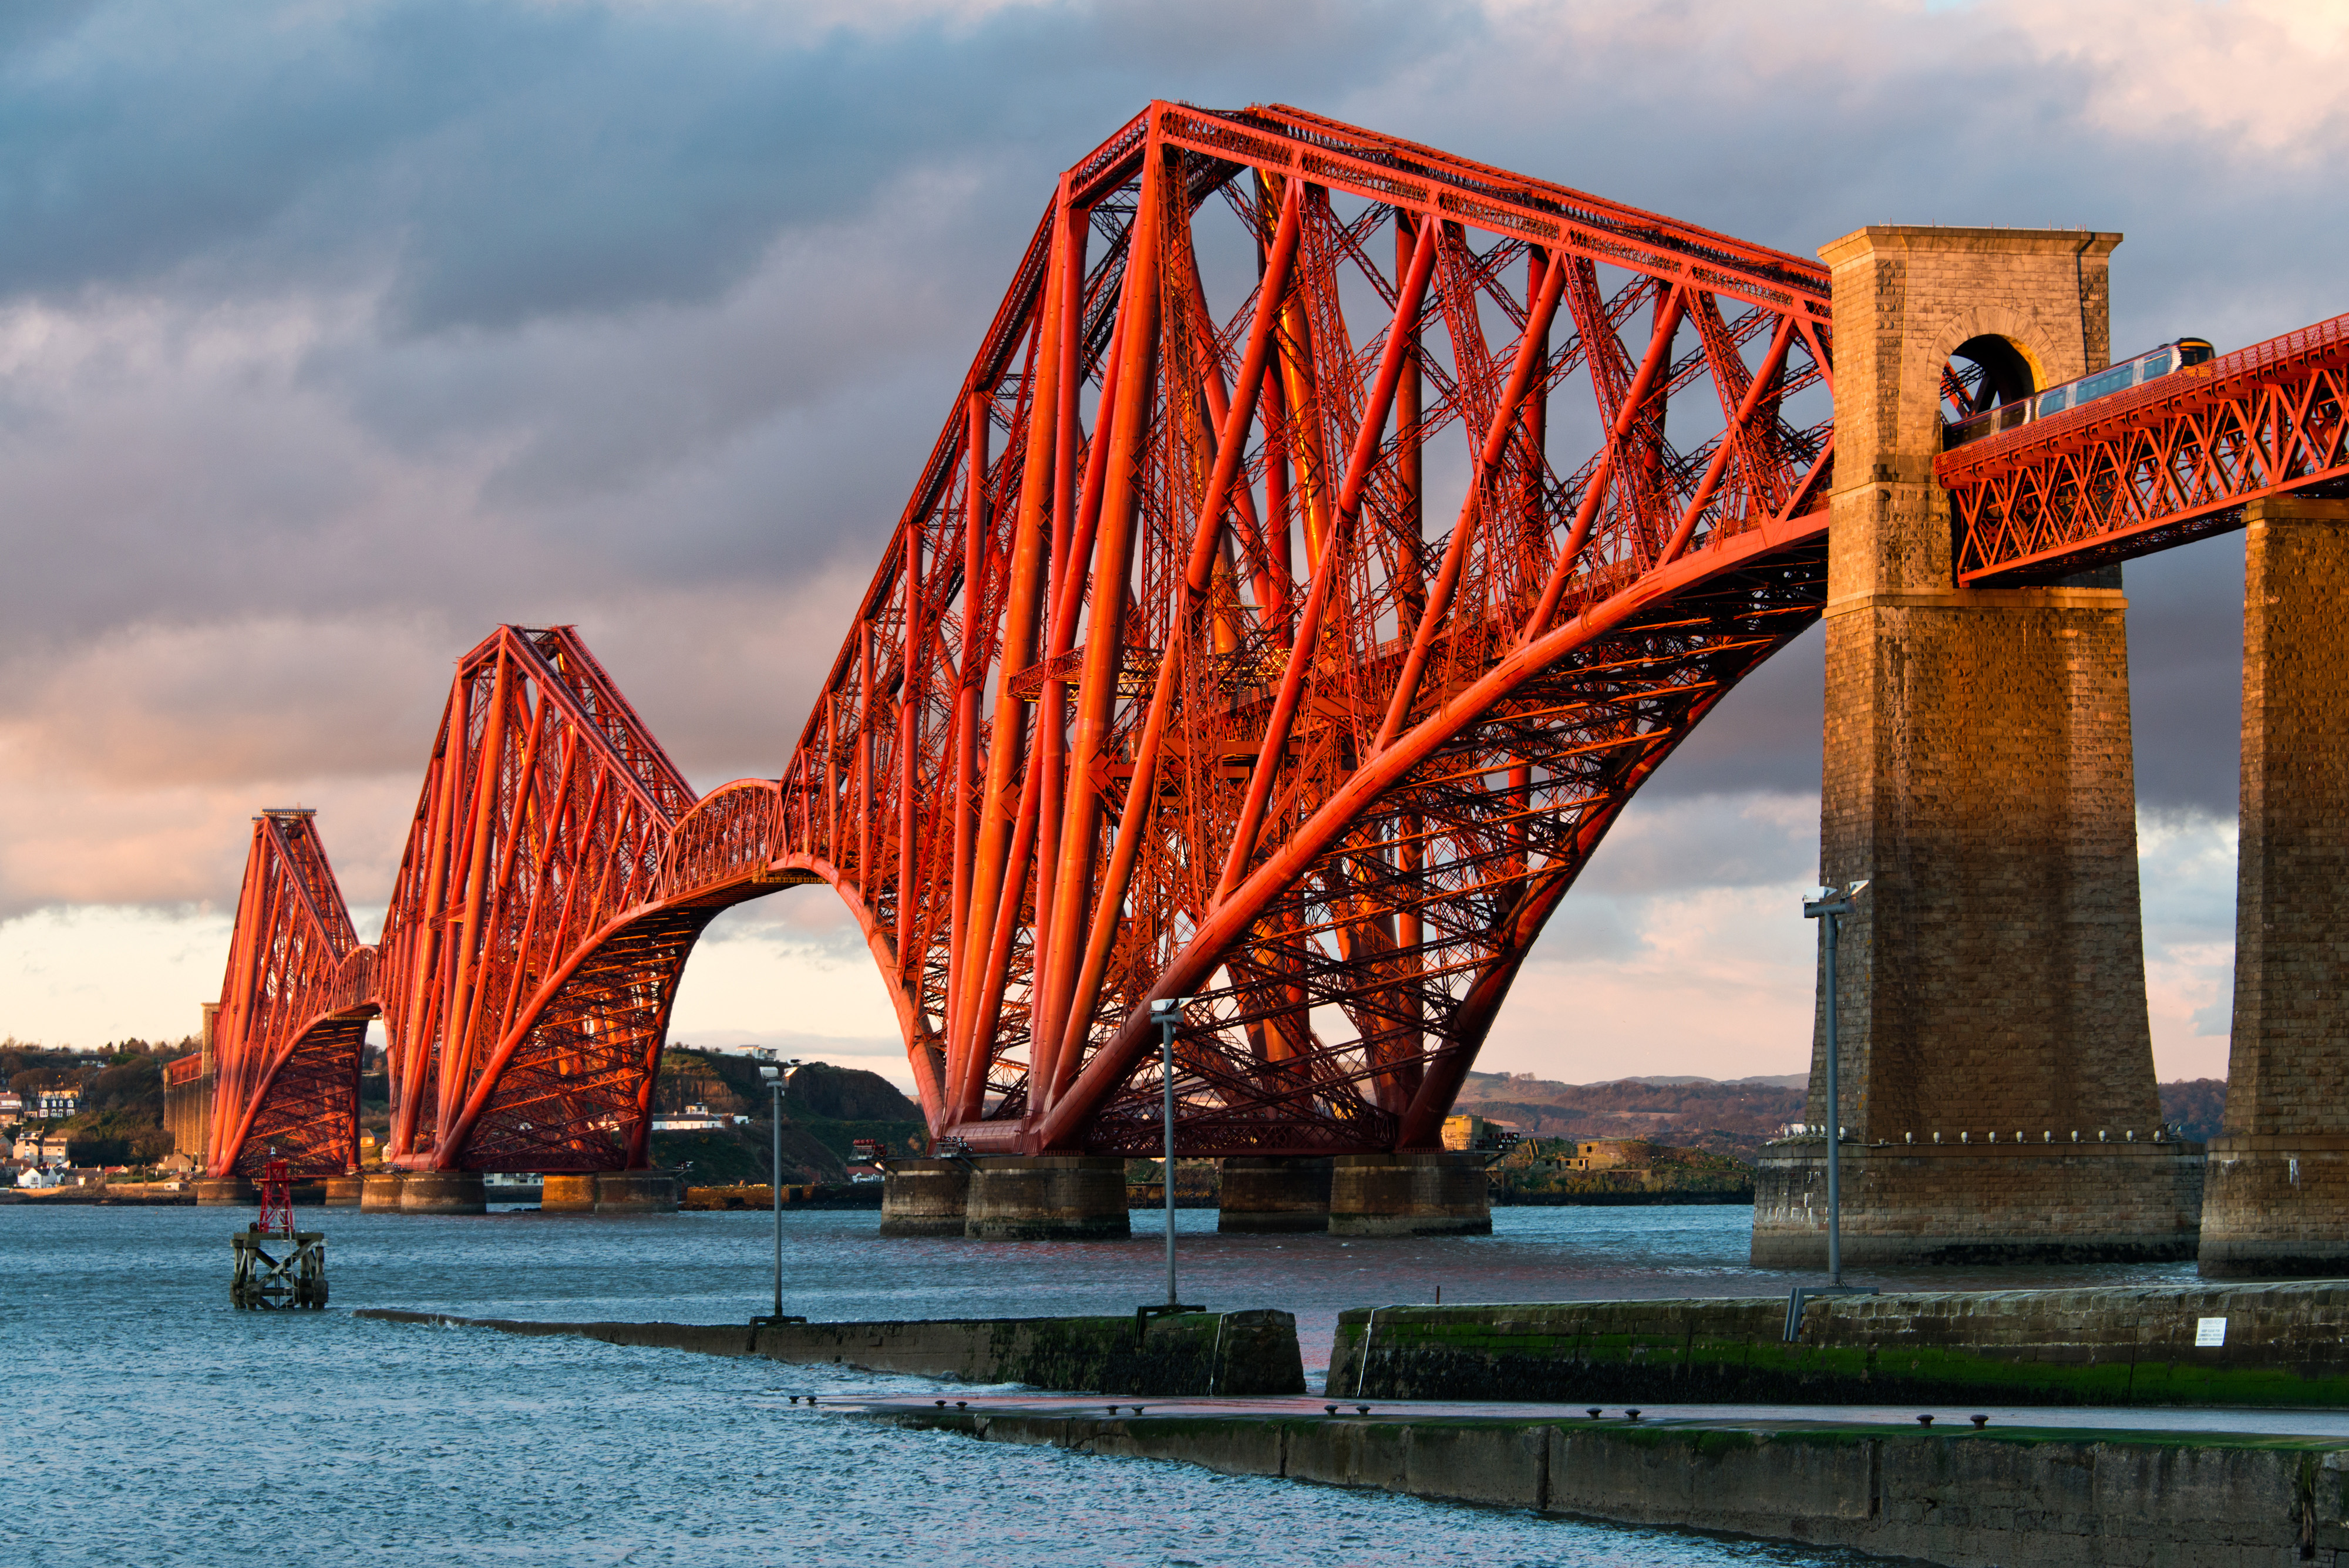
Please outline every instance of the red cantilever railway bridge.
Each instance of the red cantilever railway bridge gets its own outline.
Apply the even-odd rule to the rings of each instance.
[[[783,775],[695,794],[573,630],[502,628],[460,661],[378,944],[359,944],[307,814],[257,818],[216,1033],[212,1171],[250,1170],[269,1144],[316,1171],[355,1162],[357,1063],[370,1018],[388,1033],[393,1163],[411,1168],[582,1170],[641,1165],[667,1014],[695,939],[719,909],[792,883],[828,882],[854,912],[889,987],[930,1128],[988,1153],[1142,1152],[1156,1147],[1160,1071],[1143,1023],[1151,999],[1190,997],[1175,1054],[1178,1146],[1194,1154],[1319,1154],[1429,1147],[1535,938],[1630,795],[1724,693],[1822,612],[1832,442],[1829,278],[1816,263],[1285,108],[1221,113],[1156,102],[1061,179],[936,443]],[[2248,498],[2342,479],[2349,330],[2339,321],[1948,454],[1964,583],[2040,581],[2232,525]]]

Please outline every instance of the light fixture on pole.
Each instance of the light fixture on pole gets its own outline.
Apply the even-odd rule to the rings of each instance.
[[[801,1066],[800,1059],[780,1060],[773,1051],[765,1051],[759,1070],[770,1090],[772,1144],[770,1182],[773,1216],[773,1294],[771,1316],[752,1319],[754,1325],[804,1322],[804,1316],[788,1316],[782,1313],[781,1141],[782,1110],[787,1084],[787,1071]]]
[[[1148,1017],[1160,1030],[1162,1051],[1164,1161],[1163,1191],[1165,1231],[1166,1297],[1164,1305],[1138,1309],[1137,1329],[1151,1316],[1200,1309],[1178,1303],[1175,1228],[1175,1147],[1174,1040],[1183,1023],[1182,1009],[1190,998],[1164,998],[1152,1001]]]
[[[1805,917],[1819,920],[1824,1031],[1828,1265],[1830,1280],[1826,1287],[1795,1286],[1790,1297],[1785,1336],[1790,1341],[1798,1338],[1804,1301],[1819,1296],[1877,1293],[1875,1287],[1853,1287],[1844,1284],[1840,1251],[1839,1158],[1840,1126],[1837,956],[1842,919],[1854,913],[1854,899],[1870,885],[1865,878],[1844,888],[1820,887],[1806,897],[1803,906]]]

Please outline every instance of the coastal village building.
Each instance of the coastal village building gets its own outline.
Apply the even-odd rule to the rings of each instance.
[[[1518,1132],[1515,1124],[1495,1120],[1475,1115],[1461,1114],[1446,1117],[1442,1127],[1442,1145],[1446,1150],[1460,1151],[1499,1147],[1507,1141],[1506,1136]]]
[[[747,1125],[750,1119],[747,1115],[714,1112],[704,1104],[688,1105],[682,1112],[655,1116],[651,1130],[657,1132],[701,1132],[721,1130],[736,1125]]]
[[[51,1132],[45,1135],[21,1137],[15,1141],[15,1158],[24,1164],[60,1168],[67,1163],[67,1136],[62,1132]]]

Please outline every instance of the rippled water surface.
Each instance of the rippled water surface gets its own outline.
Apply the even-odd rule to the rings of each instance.
[[[316,1314],[240,1314],[226,1302],[234,1210],[0,1207],[11,1278],[0,1304],[9,1561],[58,1565],[367,1562],[597,1564],[876,1563],[1585,1565],[1808,1564],[1863,1562],[1851,1554],[1600,1526],[874,1427],[785,1404],[784,1394],[914,1391],[922,1379],[351,1319],[352,1306],[395,1306],[492,1316],[735,1322],[766,1309],[771,1278],[770,1219],[752,1212],[607,1219],[514,1212],[447,1220],[303,1210],[328,1236],[334,1309]],[[1295,1312],[1315,1386],[1340,1308],[1443,1298],[1459,1302],[1783,1293],[1792,1277],[1744,1266],[1748,1209],[1503,1209],[1493,1237],[1391,1241],[1216,1236],[1211,1210],[1181,1214],[1185,1297],[1221,1309],[1272,1305]],[[821,1319],[1126,1312],[1163,1292],[1163,1234],[1142,1214],[1133,1241],[1053,1245],[879,1240],[868,1212],[786,1215],[786,1309]],[[2190,1280],[2191,1263],[2173,1268],[1948,1272],[1881,1282],[1981,1286]]]

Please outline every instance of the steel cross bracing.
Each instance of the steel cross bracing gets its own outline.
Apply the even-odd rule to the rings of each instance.
[[[2242,506],[2259,497],[2288,493],[2338,493],[2349,482],[2349,428],[2344,428],[2344,388],[2349,386],[2349,315],[2180,369],[2144,385],[1952,450],[1937,460],[1936,477],[1951,492],[1959,581],[1971,588],[2047,580],[2242,526]]]
[[[774,796],[786,867],[833,882],[854,908],[893,989],[929,1124],[982,1151],[1143,1150],[1154,1140],[1159,1081],[1143,1020],[1151,997],[1196,996],[1177,1046],[1179,1145],[1195,1154],[1426,1147],[1537,930],[1629,794],[1726,688],[1817,614],[1826,460],[1827,277],[1814,264],[1282,108],[1219,114],[1159,103],[1061,180]],[[1816,388],[1814,420],[1786,417]]]
[[[694,938],[719,908],[793,882],[827,881],[849,905],[889,985],[930,1127],[985,1151],[1143,1150],[1155,1141],[1160,1075],[1143,1020],[1153,996],[1194,997],[1177,1046],[1178,1147],[1195,1155],[1427,1147],[1535,937],[1631,793],[1734,682],[1817,617],[1825,598],[1824,502],[1831,455],[1827,275],[1814,263],[1280,107],[1222,113],[1156,103],[1061,179],[959,393],[784,774],[694,795],[571,632],[503,628],[461,662],[388,918],[375,992],[390,1041],[394,1160],[412,1167],[559,1169],[639,1163],[666,1012]]]
[[[207,1137],[209,1175],[258,1175],[272,1146],[299,1173],[340,1172],[356,1167],[359,1051],[372,1007],[375,950],[359,943],[309,810],[269,810],[255,819],[213,1034],[214,1084]]]

